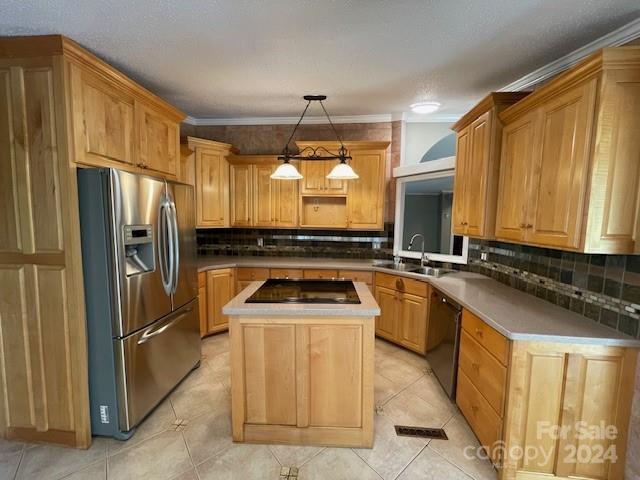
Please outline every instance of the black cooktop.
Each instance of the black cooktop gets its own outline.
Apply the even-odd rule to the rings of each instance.
[[[296,280],[286,279],[268,279],[258,290],[247,299],[245,303],[286,303],[309,304],[361,304],[352,280],[332,280],[300,279]]]

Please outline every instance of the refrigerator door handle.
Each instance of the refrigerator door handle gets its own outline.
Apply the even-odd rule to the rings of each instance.
[[[174,202],[170,199],[169,208],[171,217],[173,237],[173,265],[172,286],[171,293],[175,294],[177,288],[178,282],[180,262],[179,233],[178,227],[177,214],[177,210]]]
[[[143,344],[150,340],[154,337],[163,333],[173,326],[190,313],[194,308],[190,307],[186,309],[181,314],[176,316],[169,321],[163,324],[162,326],[150,328],[145,331],[137,342],[138,345]]]
[[[169,295],[172,293],[173,263],[173,249],[174,237],[172,231],[172,227],[168,212],[169,206],[168,201],[164,200],[160,203],[159,212],[158,227],[159,249],[160,265],[163,288],[166,294]]]

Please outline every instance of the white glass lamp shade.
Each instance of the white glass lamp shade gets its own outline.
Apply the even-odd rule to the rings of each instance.
[[[432,113],[436,111],[440,108],[441,104],[437,102],[431,101],[425,101],[423,102],[418,102],[410,105],[411,110],[415,113],[420,114],[427,114]]]
[[[351,166],[346,163],[342,163],[337,164],[326,177],[327,178],[333,180],[343,180],[358,179],[359,177],[354,171]]]
[[[287,162],[279,165],[270,178],[274,179],[285,180],[293,180],[302,179],[303,177],[296,168],[295,166]]]

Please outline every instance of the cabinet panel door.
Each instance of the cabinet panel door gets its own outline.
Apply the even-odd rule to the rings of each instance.
[[[71,64],[70,69],[71,74],[72,108],[76,161],[97,166],[117,166],[117,163],[134,165],[134,101],[132,97],[75,66]]]
[[[252,218],[254,226],[260,226],[264,227],[275,226],[276,183],[279,180],[272,180],[270,177],[275,170],[275,166],[271,164],[253,165],[253,213]]]
[[[375,289],[376,300],[382,313],[376,319],[376,335],[386,338],[392,341],[397,341],[398,335],[399,307],[399,303],[396,297],[397,295],[395,291],[384,287],[377,286]]]
[[[219,151],[196,148],[196,191],[197,227],[221,227],[229,225],[229,166],[224,156]]]
[[[360,229],[379,229],[383,227],[384,185],[386,150],[379,150],[363,151],[352,151],[352,159],[350,163],[355,172],[359,175],[358,179],[350,180],[348,192],[348,212],[349,228]]]
[[[143,167],[171,176],[177,176],[179,165],[179,131],[178,124],[165,118],[161,115],[141,104],[136,102],[136,111],[138,126],[138,137],[139,161]]]
[[[276,196],[275,204],[276,212],[275,216],[276,220],[276,225],[280,227],[297,227],[299,223],[298,218],[299,199],[298,198],[298,186],[299,182],[296,180],[275,180]]]
[[[323,162],[318,162],[323,164],[324,170],[323,174],[325,182],[325,193],[332,195],[340,195],[347,194],[348,181],[342,180],[332,180],[325,178],[340,161],[334,160],[328,160]]]
[[[309,426],[362,427],[362,378],[363,374],[362,355],[362,325],[315,325],[307,327],[308,331],[308,379],[310,403],[309,408]]]
[[[204,336],[208,333],[208,320],[207,297],[207,291],[206,286],[202,286],[198,288],[199,311],[199,315],[200,331],[201,337]]]
[[[400,296],[401,306],[401,310],[399,326],[399,342],[406,347],[419,353],[425,353],[426,337],[428,319],[427,298],[404,293]]]
[[[231,213],[231,226],[252,226],[252,175],[253,165],[248,165],[239,164],[230,166]]]
[[[537,114],[533,112],[504,127],[503,132],[497,214],[496,221],[496,237],[509,240],[523,241],[525,237],[527,221],[527,204],[529,200],[529,181],[534,153],[535,132],[537,121]]]
[[[244,377],[245,386],[246,422],[252,424],[295,425],[297,421],[296,402],[296,325],[248,325],[243,327]]]
[[[207,296],[208,332],[210,333],[222,330],[228,325],[228,317],[222,313],[222,307],[232,299],[235,295],[235,277],[231,269],[223,269],[219,270],[207,271]]]
[[[320,195],[324,193],[325,187],[325,166],[323,161],[302,161],[300,164],[300,171],[303,177],[300,181],[301,194]]]
[[[535,142],[541,146],[534,160],[535,166],[531,185],[532,201],[528,224],[527,241],[551,246],[579,248],[589,163],[591,136],[594,113],[597,81],[595,79],[555,98],[551,101],[541,106],[541,121],[540,138]]]
[[[491,133],[491,118],[492,112],[489,111],[480,116],[470,126],[471,144],[465,167],[465,179],[466,179],[464,196],[465,210],[466,234],[474,236],[484,236],[485,228],[487,196],[487,184],[490,174],[489,169]]]
[[[470,142],[470,126],[467,126],[457,134],[456,147],[456,159],[454,189],[452,215],[453,233],[461,235],[466,234],[466,214],[465,207],[467,202],[465,200],[466,197],[465,188],[468,181],[467,174],[467,170]]]

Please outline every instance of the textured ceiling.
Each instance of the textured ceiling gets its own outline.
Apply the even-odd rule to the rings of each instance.
[[[197,117],[292,116],[300,113],[304,93],[322,93],[328,95],[327,107],[334,116],[407,112],[409,103],[425,98],[442,102],[442,113],[460,114],[480,97],[640,16],[639,0],[495,0],[491,1],[433,0],[208,0],[119,0],[0,0],[0,35],[64,33],[191,115]]]

